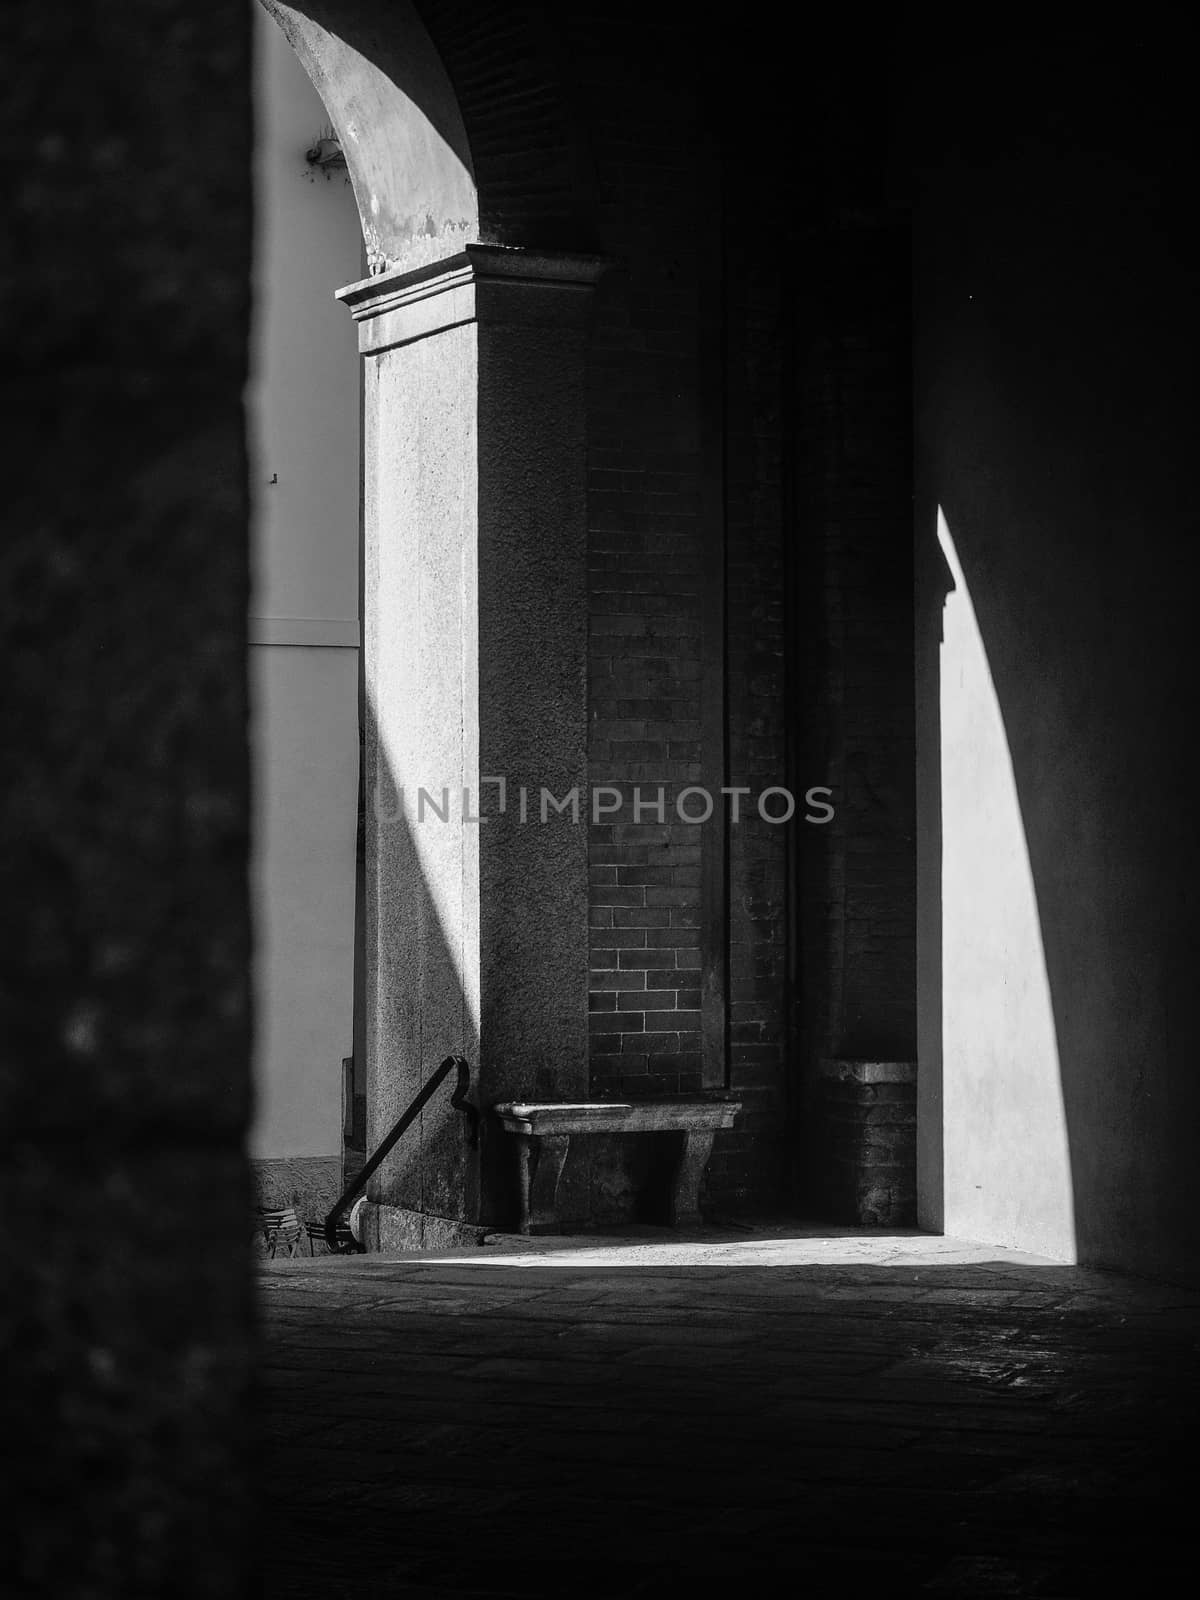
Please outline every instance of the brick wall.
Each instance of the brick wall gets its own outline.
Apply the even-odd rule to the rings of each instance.
[[[868,1227],[916,1226],[916,1062],[821,1061],[817,1072],[820,1139],[817,1185],[824,1213],[837,1222]]]
[[[872,76],[828,40],[811,42],[823,72],[797,99],[788,62],[764,62],[755,40],[708,39],[673,6],[539,12],[523,7],[490,19],[423,5],[461,96],[481,184],[481,210],[502,237],[598,250],[615,263],[597,291],[589,384],[590,783],[619,790],[621,807],[590,824],[590,1082],[595,1095],[640,1096],[728,1085],[747,1107],[737,1128],[717,1139],[706,1198],[721,1210],[775,1205],[797,1190],[818,1206],[829,1106],[817,1090],[819,1061],[854,1054],[905,1060],[913,1054],[912,650],[907,235],[892,225],[883,192],[888,52],[881,50]],[[683,787],[833,788],[836,822],[772,827],[751,812],[736,826],[681,823],[674,806]],[[592,1191],[594,1215],[618,1214],[630,1204],[632,1160],[597,1144],[573,1157],[566,1192]],[[526,158],[553,126],[563,146],[541,171]],[[634,813],[634,787],[649,801],[661,788],[665,814]],[[512,66],[502,82],[493,70],[500,38]]]
[[[830,1136],[827,1103],[817,1091],[815,1063],[824,1058],[910,1060],[915,1056],[915,871],[909,310],[907,230],[883,216],[830,225],[806,240],[805,313],[798,322],[794,429],[799,540],[794,612],[800,746],[804,766],[835,790],[836,818],[804,841],[798,877],[802,1050],[806,1063],[806,1188],[810,1204],[831,1205],[819,1177]]]
[[[761,213],[764,197],[755,185],[728,175],[725,248],[726,392],[727,658],[726,693],[729,780],[754,792],[743,801],[742,820],[729,828],[729,969],[728,1014],[729,1081],[745,1107],[738,1123],[715,1152],[709,1178],[713,1195],[730,1208],[777,1206],[783,1193],[790,1133],[786,1038],[788,1006],[787,866],[797,821],[781,825],[763,821],[754,803],[759,792],[788,784],[785,631],[785,537],[781,431],[784,364],[778,328],[786,285],[779,250],[759,244],[750,218]]]
[[[702,732],[704,569],[700,319],[705,255],[711,250],[712,222],[701,201],[695,158],[695,112],[684,83],[669,84],[659,71],[672,40],[645,40],[631,64],[623,30],[589,26],[581,86],[588,99],[602,250],[617,263],[598,295],[590,384],[590,780],[620,791],[621,810],[590,827],[591,923],[591,1072],[594,1092],[624,1096],[694,1091],[701,1087],[701,873],[705,829],[678,821],[675,803],[681,789],[706,780]],[[663,811],[635,810],[635,787],[647,803],[662,793]]]
[[[822,571],[819,678],[810,699],[822,706],[831,760],[838,763],[842,803],[833,836],[845,841],[844,879],[840,886],[841,926],[828,941],[838,980],[828,988],[828,1039],[839,1054],[887,1053],[911,1045],[913,1034],[913,828],[910,379],[906,229],[879,228],[845,233],[829,246],[831,291],[821,296],[823,327],[810,349],[805,383],[809,512]]]
[[[719,1136],[709,1172],[708,1201],[720,1209],[779,1203],[786,1153],[784,1032],[787,1012],[787,833],[748,814],[728,830],[719,810],[703,826],[681,823],[673,805],[682,788],[737,783],[758,790],[787,782],[781,452],[780,262],[772,248],[734,252],[728,242],[763,200],[754,184],[728,181],[709,116],[712,62],[680,60],[678,32],[645,41],[631,64],[625,34],[579,18],[581,74],[596,182],[601,248],[620,263],[600,292],[593,351],[590,424],[591,781],[621,789],[623,810],[591,826],[591,1068],[594,1093],[635,1095],[729,1086],[746,1106],[737,1128]],[[647,798],[661,783],[668,815],[633,815],[633,786]]]

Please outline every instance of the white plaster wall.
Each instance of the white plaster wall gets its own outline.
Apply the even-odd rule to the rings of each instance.
[[[253,1154],[262,1157],[336,1155],[341,1149],[341,1061],[352,1049],[354,858],[357,795],[357,652],[343,649],[258,647],[251,650],[251,684],[254,712],[254,829],[253,886],[256,917],[256,1036],[257,1108]]]
[[[246,400],[252,453],[254,588],[251,609],[252,772],[255,792],[252,876],[256,939],[255,970],[257,1111],[251,1151],[258,1159],[341,1154],[341,1060],[352,1051],[354,882],[358,768],[358,665],[360,364],[352,320],[333,298],[335,289],[362,276],[361,236],[350,186],[341,170],[328,178],[308,166],[304,154],[330,119],[279,28],[256,5],[255,292],[251,379]],[[332,641],[327,647],[302,647],[315,637]]]
[[[363,276],[361,233],[351,189],[344,170],[326,176],[307,165],[304,154],[329,120],[323,104],[278,27],[254,3],[256,59],[254,315],[248,409],[253,448],[255,615],[269,618],[358,618],[357,562],[360,408],[359,358],[352,319],[334,297],[334,290]]]
[[[1054,1016],[1034,881],[1006,730],[970,592],[944,513],[938,509],[938,541],[954,586],[945,598],[938,681],[941,769],[941,1106],[928,1097],[921,1110],[942,1118],[942,1226],[950,1234],[1073,1261],[1076,1249],[1070,1151]],[[921,1171],[923,1199],[929,1187],[927,1170]]]

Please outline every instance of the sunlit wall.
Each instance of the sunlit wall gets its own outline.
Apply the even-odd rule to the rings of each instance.
[[[250,622],[253,711],[255,971],[257,1112],[251,1152],[262,1161],[324,1157],[333,1183],[342,1141],[342,1059],[352,1053],[354,888],[358,769],[359,517],[359,361],[353,321],[333,297],[335,289],[362,276],[361,236],[352,193],[343,170],[317,171],[304,159],[329,122],[325,108],[278,27],[254,4],[256,52],[255,246],[253,364],[248,409],[252,448],[254,590]]]
[[[1070,1158],[1055,1027],[1036,894],[1005,725],[965,574],[943,511],[937,508],[937,537],[951,585],[944,602],[938,676],[941,838],[941,1110],[943,1145],[942,1221],[945,1232],[1071,1260],[1075,1250]]]
[[[920,896],[920,1135],[922,1215],[929,1224],[1137,1272],[1192,1275],[1200,1258],[1200,1211],[1195,1202],[1195,1145],[1200,1109],[1194,1026],[1200,834],[1195,822],[1197,723],[1194,584],[1197,295],[1194,245],[1173,197],[1189,182],[1185,64],[1148,36],[1134,49],[1120,24],[1092,29],[1082,51],[1077,28],[1048,21],[1034,47],[1016,32],[985,56],[931,20],[921,22],[905,130],[913,158],[917,556]]]

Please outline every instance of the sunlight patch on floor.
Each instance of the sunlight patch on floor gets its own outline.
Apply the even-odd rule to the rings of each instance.
[[[494,1235],[482,1248],[410,1253],[387,1258],[415,1264],[442,1264],[519,1267],[784,1267],[813,1266],[910,1267],[984,1264],[1058,1267],[1064,1264],[1047,1257],[966,1240],[911,1231],[875,1231],[787,1226],[747,1228],[718,1227],[680,1232],[646,1227],[632,1228],[608,1235],[581,1235],[528,1239],[513,1235]]]

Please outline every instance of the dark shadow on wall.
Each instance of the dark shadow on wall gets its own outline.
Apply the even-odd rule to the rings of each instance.
[[[499,1060],[489,1045],[488,1002],[479,1016],[472,941],[451,919],[465,902],[472,871],[458,875],[456,852],[501,839],[502,829],[576,826],[567,817],[518,822],[513,804],[502,817],[490,795],[478,805],[487,822],[464,830],[458,826],[460,790],[448,789],[448,822],[437,815],[444,799],[438,786],[418,819],[416,786],[408,785],[402,805],[395,773],[378,738],[367,739],[376,764],[366,790],[367,832],[365,923],[375,956],[367,971],[367,1156],[380,1144],[446,1054],[463,1054],[472,1069],[471,1101],[481,1109],[478,1147],[471,1140],[471,1125],[451,1104],[452,1080],[426,1107],[367,1186],[371,1200],[428,1216],[511,1231],[518,1225],[516,1141],[501,1131],[489,1108],[502,1099],[570,1100],[561,1064],[542,1048],[536,1017],[530,1018],[521,1061]],[[573,1138],[558,1191],[558,1210],[565,1223],[586,1227],[665,1218],[677,1135],[632,1140],[597,1135]],[[485,929],[518,907],[481,904],[480,921]]]
[[[967,81],[944,58],[924,90],[937,126],[924,125],[917,198],[918,425],[923,543],[933,539],[930,508],[943,507],[971,597],[1007,740],[1034,890],[1052,1008],[1079,1258],[1164,1274],[1189,1265],[1200,1249],[1193,1176],[1200,1098],[1191,1017],[1199,850],[1190,807],[1196,784],[1194,601],[1186,576],[1197,529],[1194,492],[1196,263],[1176,209],[1184,128],[1168,62],[1143,47],[1095,43],[1085,61],[1051,38],[1039,54],[1002,59]]]
[[[256,1512],[249,1412],[255,1335],[246,1243],[249,1184],[243,1145],[250,1109],[250,959],[246,655],[248,477],[242,410],[250,304],[250,20],[243,0],[197,7],[133,2],[117,12],[85,9],[67,19],[27,4],[4,18],[11,72],[0,112],[6,149],[28,144],[7,210],[0,316],[6,444],[4,536],[0,544],[0,629],[5,665],[0,724],[6,774],[0,804],[0,1203],[5,1251],[0,1351],[5,1371],[4,1421],[14,1466],[6,1481],[0,1588],[4,1594],[242,1594]]]
[[[836,1062],[911,1063],[916,1057],[916,851],[915,847],[910,234],[907,216],[876,204],[860,214],[836,215],[796,236],[794,363],[789,472],[795,481],[788,621],[792,638],[791,723],[802,792],[808,783],[828,786],[835,813],[826,826],[801,829],[794,882],[801,1092],[798,1191],[810,1214],[840,1221],[910,1223],[915,1209],[912,1113],[883,1107],[900,1079],[864,1088],[862,1114],[873,1126],[865,1141],[848,1130],[826,1067]]]
[[[462,925],[449,929],[429,883],[440,863],[444,902],[461,912],[464,896],[452,896],[454,855],[469,838],[452,811],[444,822],[431,805],[418,818],[416,790],[403,793],[379,738],[369,734],[365,797],[367,842],[365,882],[367,1098],[366,1143],[368,1157],[382,1143],[444,1057],[462,1054],[472,1070],[471,1100],[480,1103],[480,1053],[477,1009],[468,996],[469,935]],[[378,1203],[463,1222],[478,1221],[481,1151],[472,1146],[468,1121],[451,1106],[452,1080],[427,1106],[368,1184],[368,1198]]]

